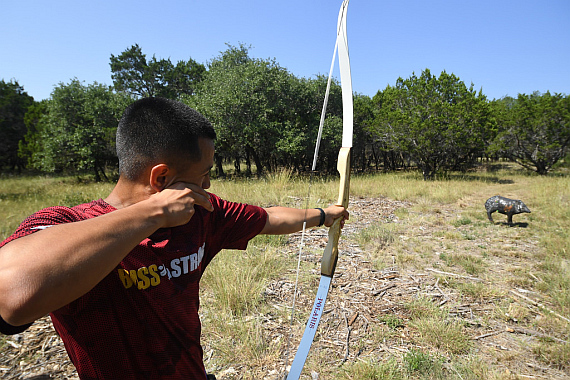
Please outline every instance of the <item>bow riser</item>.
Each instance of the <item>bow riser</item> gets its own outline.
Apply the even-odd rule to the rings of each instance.
[[[328,242],[323,254],[321,265],[321,274],[325,276],[332,277],[335,271],[336,265],[338,258],[338,243],[341,233],[341,218],[338,218],[329,229]],[[339,197],[336,204],[345,208],[348,208],[349,198],[350,175],[351,147],[344,147],[340,149],[337,164],[337,169],[340,175]]]

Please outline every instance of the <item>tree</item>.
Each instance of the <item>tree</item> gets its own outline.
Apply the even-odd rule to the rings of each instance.
[[[497,137],[491,149],[495,152],[499,152],[520,165],[541,175],[546,175],[553,166],[568,153],[570,142],[570,98],[561,94],[552,95],[548,92],[543,94],[536,92],[532,95],[520,94],[516,100],[511,99],[504,99],[495,103],[501,122],[501,132]]]
[[[197,84],[202,78],[206,70],[204,65],[198,63],[190,58],[188,61],[180,61],[175,65],[168,59],[157,59],[154,55],[149,62],[139,46],[135,44],[117,56],[111,55],[110,64],[114,86],[117,91],[121,91],[137,97],[148,97],[159,96],[177,100],[182,94],[193,95]]]
[[[116,128],[123,111],[132,100],[129,96],[114,93],[109,87],[95,83],[85,86],[75,78],[68,84],[60,83],[53,91],[46,107],[47,112],[39,121],[38,135],[39,139],[27,142],[33,144],[31,162],[34,168],[49,172],[73,171],[90,171],[98,182],[106,177],[105,171],[109,165],[114,168],[118,165],[114,146]]]
[[[376,95],[373,99],[379,108],[378,120],[374,126],[373,131],[380,140],[384,141],[388,149],[395,150],[410,156],[422,172],[424,179],[433,179],[438,170],[464,170],[474,164],[477,158],[483,155],[489,134],[493,129],[494,121],[491,108],[481,91],[477,94],[473,89],[473,85],[469,88],[455,75],[442,72],[439,77],[433,76],[427,68],[418,78],[415,74],[405,80],[400,77],[394,87],[388,86],[383,92]]]
[[[251,93],[245,94],[246,88],[242,86],[248,81],[244,76],[244,68],[251,60],[248,54],[248,48],[243,44],[238,47],[228,46],[227,50],[210,62],[207,74],[199,85],[196,96],[191,98],[184,96],[182,100],[194,107],[212,122],[215,128],[217,136],[215,157],[217,176],[225,176],[222,162],[236,160],[236,171],[239,171],[239,162],[246,154],[247,150],[244,133],[245,125],[249,123],[251,118],[258,115],[249,108],[255,107],[255,101],[248,97]],[[248,153],[248,172],[251,166]]]
[[[324,98],[328,81],[328,77],[324,75],[319,75],[312,79],[295,78],[298,83],[294,89],[293,106],[297,128],[296,134],[304,136],[304,153],[299,156],[300,165],[310,165],[313,158]],[[337,173],[337,161],[339,149],[342,143],[343,124],[342,119],[342,89],[340,84],[336,79],[332,79],[330,89],[319,152],[319,159],[317,165],[317,170],[328,173]]]
[[[366,170],[370,165],[371,159],[369,155],[370,153],[374,157],[374,144],[370,130],[376,117],[376,109],[372,100],[370,97],[363,95],[356,95],[354,98],[354,131],[352,161],[353,168],[358,168],[362,171]]]
[[[42,100],[41,102],[36,102],[28,108],[28,110],[24,117],[24,121],[26,128],[26,135],[19,141],[18,152],[19,157],[21,158],[27,167],[31,168],[34,166],[33,161],[33,156],[36,152],[40,152],[43,148],[41,143],[42,139],[42,131],[45,125],[47,110],[48,100]]]
[[[0,169],[5,167],[11,170],[21,170],[26,163],[18,156],[18,145],[26,133],[26,127],[24,121],[25,114],[30,106],[34,104],[33,98],[26,93],[23,87],[19,85],[17,81],[6,82],[3,80],[0,81]]]
[[[223,161],[233,161],[236,171],[240,171],[240,161],[245,160],[248,173],[251,173],[252,162],[256,164],[258,174],[281,167],[303,170],[310,165],[319,123],[319,118],[326,86],[326,78],[322,77],[307,80],[297,78],[279,65],[275,60],[250,58],[248,47],[242,44],[238,46],[228,45],[228,49],[210,62],[207,74],[199,86],[197,95],[184,100],[206,116],[216,128],[217,138],[216,169],[219,175],[223,175],[222,165]],[[330,118],[325,129],[321,146],[321,162],[325,162],[325,167],[334,170],[342,133],[336,131],[338,126],[333,117],[342,113],[340,86],[333,80],[328,106]],[[330,146],[336,146],[330,160]]]

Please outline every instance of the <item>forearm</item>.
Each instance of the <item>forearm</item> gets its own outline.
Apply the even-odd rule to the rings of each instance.
[[[9,323],[16,325],[28,323],[79,298],[90,290],[114,269],[119,262],[141,241],[153,233],[160,225],[159,216],[147,201],[104,215],[79,222],[57,225],[13,241],[0,249],[0,315]]]
[[[321,213],[320,209],[299,209],[283,207],[273,207],[265,209],[268,215],[266,224],[261,234],[287,234],[296,232],[302,230],[304,221],[306,221],[306,227],[309,228],[317,226],[321,223]],[[341,218],[342,224],[344,224],[344,220],[348,219],[348,213],[343,207],[337,206],[330,206],[322,210],[324,213],[324,225],[329,228],[336,219]]]
[[[290,234],[302,230],[305,220],[307,224],[306,227],[309,228],[314,227],[318,225],[321,217],[320,211],[316,209],[298,209],[282,207],[272,207],[266,209],[268,215],[268,219],[265,227],[261,233],[264,234]]]

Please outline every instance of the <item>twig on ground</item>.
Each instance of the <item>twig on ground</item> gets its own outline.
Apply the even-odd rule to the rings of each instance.
[[[508,332],[505,330],[498,330],[500,331],[496,331],[485,334],[472,338],[473,340],[477,340],[492,336],[497,335],[504,332]]]
[[[454,273],[440,271],[435,269],[430,268],[426,268],[427,271],[430,271],[436,273],[450,276],[454,277],[458,277],[467,279],[480,282],[483,282],[483,280],[478,278],[467,276],[462,275]]]
[[[346,348],[345,355],[342,361],[342,363],[346,362],[348,358],[349,354],[349,345],[350,335],[352,328],[349,324],[348,318],[347,318],[345,313],[343,311],[343,315],[345,320],[347,331],[346,344]]]
[[[372,293],[373,296],[376,296],[380,294],[381,293],[385,294],[386,291],[397,286],[396,284],[391,284],[389,285],[384,287]]]
[[[532,330],[524,328],[518,327],[507,327],[506,331],[509,332],[515,332],[538,337],[540,338],[551,339],[558,342],[567,344],[570,343],[569,341],[564,340],[545,334]]]
[[[535,306],[539,307],[545,310],[559,318],[564,320],[569,323],[570,323],[570,319],[567,318],[559,314],[547,307],[538,302],[531,299],[513,290],[510,290],[511,293],[534,305]]]

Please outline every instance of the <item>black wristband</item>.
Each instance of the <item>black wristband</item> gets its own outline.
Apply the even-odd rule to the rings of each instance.
[[[322,227],[325,221],[325,213],[323,209],[321,208],[315,208],[320,211],[320,219],[319,223],[317,227]]]

